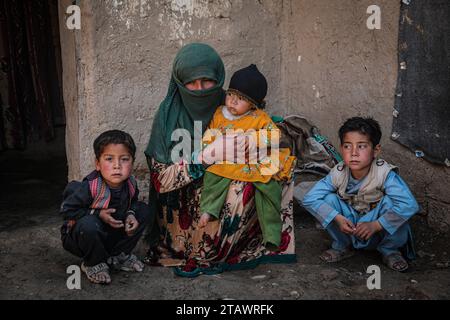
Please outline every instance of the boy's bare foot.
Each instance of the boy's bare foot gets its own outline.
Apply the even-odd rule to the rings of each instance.
[[[200,228],[204,228],[208,224],[210,217],[211,216],[207,213],[203,213],[198,224],[199,229]]]
[[[81,269],[86,275],[89,281],[90,281],[97,284],[110,284],[111,282],[111,278],[109,272],[109,268],[107,264],[105,263],[101,263],[94,266],[88,267],[90,266],[85,266],[83,262],[81,265]]]

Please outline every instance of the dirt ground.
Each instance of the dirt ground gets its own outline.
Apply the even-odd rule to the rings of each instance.
[[[62,191],[66,183],[65,156],[51,150],[44,156],[38,156],[31,151],[2,153],[0,160],[0,265],[0,299],[222,299],[268,299],[275,300],[310,299],[450,299],[450,263],[449,235],[433,233],[427,226],[425,218],[418,216],[412,219],[419,258],[411,263],[411,269],[406,273],[400,274],[392,271],[383,266],[377,253],[362,253],[346,261],[332,265],[321,262],[317,256],[331,244],[324,231],[316,228],[313,219],[299,208],[295,208],[295,227],[298,262],[293,264],[260,265],[256,269],[230,272],[212,276],[202,276],[191,279],[176,277],[170,268],[148,267],[141,274],[119,273],[112,275],[112,284],[108,286],[93,285],[82,275],[81,290],[69,290],[66,285],[67,276],[66,269],[69,265],[79,264],[80,260],[62,249],[59,234],[61,219],[58,214]],[[369,265],[379,265],[381,269],[381,290],[369,290],[366,285],[369,275],[366,271]],[[137,249],[139,255],[145,251],[142,243]]]

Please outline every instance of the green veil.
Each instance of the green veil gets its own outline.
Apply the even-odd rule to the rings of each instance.
[[[149,158],[154,158],[156,161],[167,164],[172,164],[171,157],[172,148],[179,142],[170,140],[173,131],[180,128],[185,129],[190,133],[193,143],[194,131],[194,121],[202,121],[202,134],[210,121],[217,107],[224,102],[225,93],[222,88],[224,83],[225,73],[223,61],[215,50],[207,44],[199,43],[192,43],[181,48],[174,59],[172,73],[167,94],[165,98],[160,105],[154,120],[149,142],[144,154]],[[217,81],[215,86],[209,89],[196,91],[191,91],[185,88],[184,84],[199,78],[205,78]]]

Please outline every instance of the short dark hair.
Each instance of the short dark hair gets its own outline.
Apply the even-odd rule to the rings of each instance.
[[[380,126],[377,121],[370,117],[363,118],[361,117],[353,117],[346,120],[344,124],[340,127],[339,132],[339,136],[341,144],[343,144],[344,135],[349,132],[354,132],[356,131],[368,136],[374,147],[380,143],[381,138],[382,134]]]
[[[133,139],[130,134],[120,130],[111,130],[104,132],[97,137],[94,142],[93,145],[96,158],[99,159],[104,150],[105,147],[110,144],[123,144],[127,148],[133,159],[135,159],[136,147]]]

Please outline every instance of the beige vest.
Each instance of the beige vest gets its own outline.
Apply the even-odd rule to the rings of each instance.
[[[392,170],[398,171],[397,167],[394,166],[381,159],[375,159],[372,164],[368,174],[365,178],[357,194],[355,195],[350,195],[346,193],[346,191],[350,176],[350,169],[342,162],[336,165],[330,172],[332,182],[336,189],[339,196],[356,210],[361,213],[366,213],[376,207],[377,203],[381,200],[384,195],[384,183],[388,174]]]

